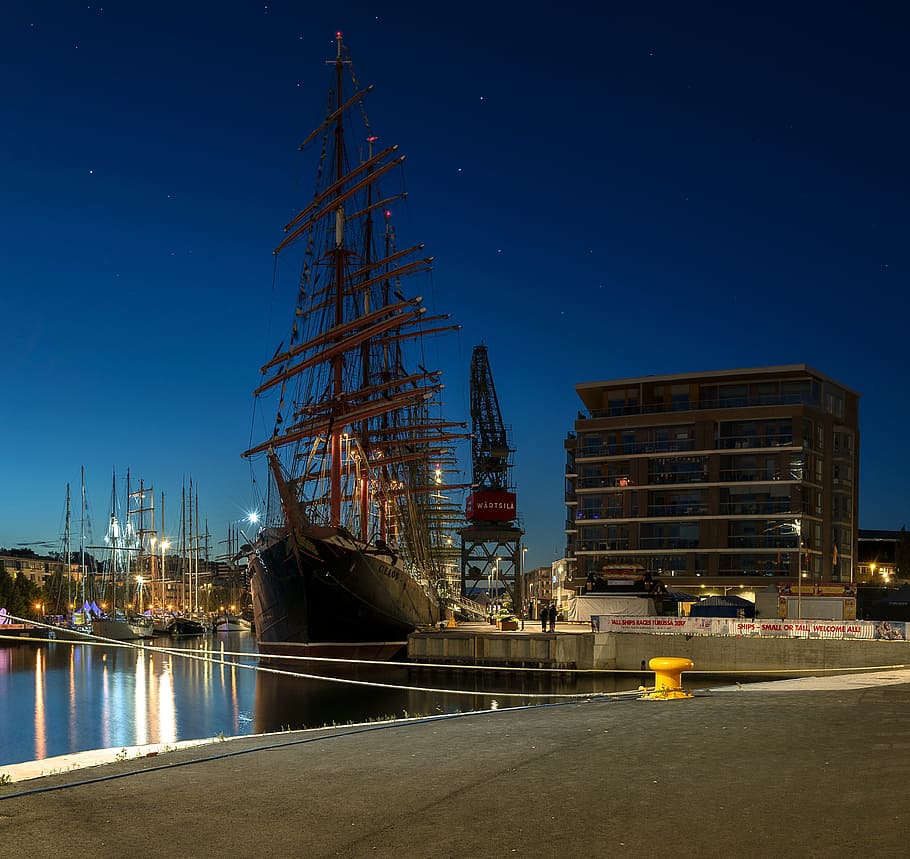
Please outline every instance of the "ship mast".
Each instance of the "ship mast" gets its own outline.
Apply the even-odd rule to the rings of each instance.
[[[365,419],[361,424],[360,448],[366,460],[361,463],[359,489],[361,537],[365,543],[369,538],[369,508],[371,481],[368,461],[370,446],[369,423]],[[373,186],[371,182],[367,189],[366,241],[364,251],[365,255],[362,268],[369,269],[372,261],[373,231],[372,205],[373,201]],[[364,342],[361,347],[362,379],[363,388],[367,389],[370,384],[370,352],[368,342]],[[363,312],[366,317],[370,312],[370,291],[366,289],[363,292]],[[378,139],[375,135],[369,135],[367,141],[369,149],[367,163],[371,163],[373,143]],[[372,174],[372,166],[367,172]]]
[[[345,265],[344,234],[344,203],[340,199],[336,205],[334,262],[335,280],[335,325],[341,327],[344,321],[344,269]],[[338,421],[334,421],[331,430],[330,525],[337,527],[341,525],[341,467],[342,427]],[[343,127],[343,77],[342,36],[340,30],[336,34],[337,52],[335,61],[336,93],[336,106],[338,113],[335,126],[335,181],[340,180],[344,174]],[[340,403],[344,392],[343,383],[343,354],[339,349],[332,358],[333,391],[335,402]],[[342,190],[339,186],[336,197],[342,197]]]

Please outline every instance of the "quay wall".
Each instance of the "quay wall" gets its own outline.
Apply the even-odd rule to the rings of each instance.
[[[589,670],[641,670],[654,656],[677,656],[692,659],[696,671],[740,672],[775,671],[797,674],[844,669],[910,665],[910,642],[903,641],[695,636],[655,633],[558,633],[462,631],[458,629],[415,633],[408,638],[408,659],[413,662],[494,665],[513,667],[544,667]]]
[[[601,664],[592,667],[638,670],[653,656],[678,656],[692,659],[696,670],[741,672],[770,670],[799,673],[856,668],[868,668],[910,664],[910,643],[901,641],[780,638],[715,637],[655,634],[624,634],[594,633],[594,637],[608,636],[616,640],[612,666],[599,659]]]

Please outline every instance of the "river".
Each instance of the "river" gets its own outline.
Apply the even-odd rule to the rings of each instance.
[[[396,667],[372,669],[361,678],[378,685],[357,685],[258,670],[255,640],[249,632],[231,632],[184,639],[158,638],[143,646],[56,642],[0,642],[0,766],[95,749],[157,744],[217,736],[225,737],[407,716],[442,714],[562,700],[554,696],[635,689],[648,678],[629,675],[574,679],[564,675],[483,673]],[[467,695],[435,690],[457,690]]]

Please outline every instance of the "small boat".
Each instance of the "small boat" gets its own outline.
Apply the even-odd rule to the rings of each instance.
[[[183,636],[204,635],[207,630],[204,618],[188,615],[178,615],[174,616],[174,635]]]
[[[239,615],[233,614],[223,614],[215,617],[214,628],[216,632],[239,631],[250,631],[252,627],[251,622]]]
[[[136,640],[154,637],[152,618],[140,615],[128,615],[119,610],[115,610],[111,615],[104,615],[92,619],[92,633],[97,637],[120,641]]]
[[[175,631],[176,623],[176,618],[172,612],[164,611],[153,611],[151,616],[153,625],[153,631],[156,636],[167,635],[171,634]]]
[[[84,612],[74,612],[68,616],[58,615],[44,617],[44,623],[50,627],[47,637],[52,639],[72,641],[84,640],[92,636],[92,624],[90,616]]]
[[[91,608],[94,615],[92,622],[93,634],[102,638],[123,641],[155,637],[152,617],[141,612],[135,612],[129,600],[133,577],[131,570],[133,555],[141,550],[140,538],[129,515],[122,518],[120,500],[117,494],[116,472],[112,477],[110,513],[107,532],[104,538],[105,546],[92,547],[107,549],[107,557],[104,562],[100,594],[110,602],[110,610],[103,601],[99,612],[97,602],[93,601]],[[126,484],[129,499],[130,476],[128,470]],[[141,610],[141,582],[138,593]]]

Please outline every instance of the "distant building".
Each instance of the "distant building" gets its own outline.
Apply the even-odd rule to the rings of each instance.
[[[61,574],[65,572],[66,566],[63,560],[44,556],[40,556],[32,552],[15,550],[0,550],[0,570],[4,570],[11,578],[22,576],[38,586],[42,586],[50,582],[55,574]]]
[[[584,405],[566,441],[567,555],[570,587],[581,590],[589,576],[616,565],[637,565],[652,574],[674,579],[673,587],[709,584],[766,587],[769,578],[823,582],[853,582],[857,572],[859,444],[858,394],[805,365],[782,366],[625,379],[576,385],[576,390]]]
[[[563,602],[572,591],[567,591],[565,581],[568,568],[568,561],[564,558],[553,562],[547,566],[542,566],[525,572],[524,592],[530,616],[536,617],[540,603],[548,604],[555,601],[558,607],[562,607]]]
[[[552,599],[553,591],[551,577],[551,571],[549,566],[542,566],[525,572],[524,592],[528,605],[528,609],[532,617],[537,617],[539,607],[542,602],[548,604]]]
[[[857,582],[885,585],[893,582],[897,573],[897,545],[900,538],[900,531],[860,530],[858,537]]]

